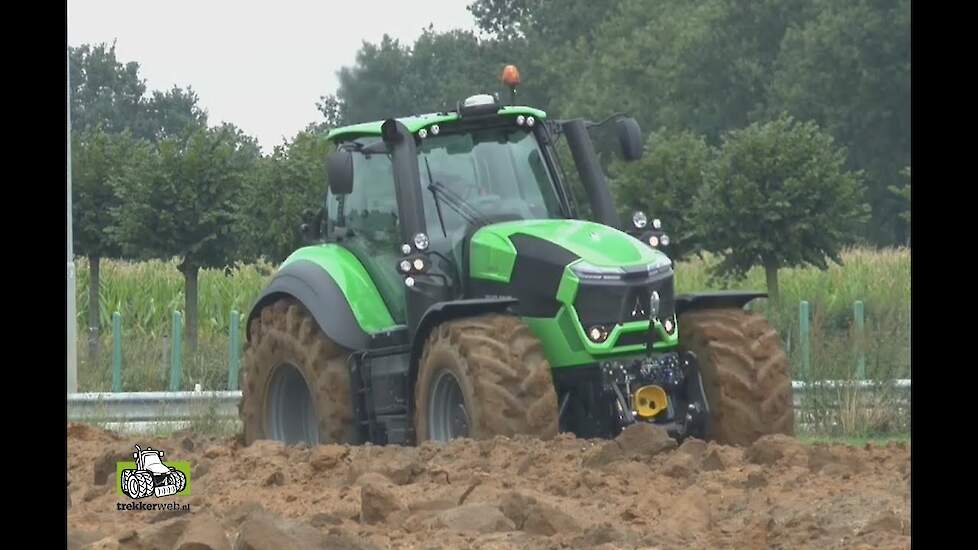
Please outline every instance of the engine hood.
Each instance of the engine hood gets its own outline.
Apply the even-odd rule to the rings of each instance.
[[[489,265],[479,266],[473,265],[473,276],[487,268],[489,272],[506,271],[506,264],[515,252],[512,238],[524,235],[545,241],[566,250],[589,264],[602,267],[621,267],[653,264],[658,265],[669,264],[669,259],[665,254],[653,249],[626,233],[608,226],[583,220],[526,220],[498,223],[481,228],[472,237],[472,249],[487,248]]]

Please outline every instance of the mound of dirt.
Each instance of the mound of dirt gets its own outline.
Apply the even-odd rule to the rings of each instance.
[[[522,437],[401,447],[323,445],[310,448],[263,441],[243,448],[236,439],[207,440],[186,432],[169,438],[136,438],[69,423],[69,548],[256,548],[628,548],[909,547],[909,443],[878,446],[807,445],[783,436],[769,436],[744,449],[689,439],[679,446],[658,430],[635,426],[614,440],[581,440],[565,433],[548,442]],[[114,459],[129,456],[135,444],[166,450],[166,460],[191,462],[191,495],[129,500],[114,487]],[[177,510],[126,510],[128,504],[177,504]]]

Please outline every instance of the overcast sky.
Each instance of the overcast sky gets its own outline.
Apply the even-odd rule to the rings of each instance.
[[[363,41],[377,43],[385,32],[409,45],[429,23],[439,32],[455,28],[475,29],[474,21],[466,7],[472,0],[374,0],[348,1],[282,0],[263,2],[239,0],[176,0],[150,2],[141,0],[68,0],[68,35],[70,45],[117,41],[117,55],[122,62],[138,61],[149,90],[192,85],[209,114],[211,124],[229,121],[258,138],[266,152],[321,116],[314,106],[320,96],[335,93],[339,67],[352,65]]]

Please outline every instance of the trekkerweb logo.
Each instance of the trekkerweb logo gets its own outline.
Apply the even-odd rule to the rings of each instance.
[[[155,450],[149,447],[142,449],[135,444],[134,461],[117,462],[117,481],[120,492],[133,499],[140,499],[153,495],[159,498],[176,495],[181,496],[189,495],[190,483],[190,463],[186,461],[171,461],[167,463],[163,462],[164,451],[159,449]]]

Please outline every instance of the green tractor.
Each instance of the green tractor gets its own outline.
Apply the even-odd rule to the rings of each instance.
[[[501,105],[497,95],[476,95],[459,102],[457,110],[347,126],[332,130],[327,137],[336,147],[327,160],[328,192],[314,223],[303,225],[311,242],[288,257],[249,313],[240,410],[246,444],[261,439],[310,443],[417,444],[429,440],[525,435],[548,439],[565,430],[581,437],[613,437],[630,424],[642,422],[663,426],[675,438],[697,437],[744,445],[765,434],[793,432],[792,390],[787,360],[777,334],[764,318],[743,308],[760,292],[717,292],[675,295],[673,263],[658,247],[668,243],[660,224],[637,212],[624,232],[589,132],[597,125],[580,119],[557,121],[536,108]],[[564,136],[596,221],[581,220],[554,146]],[[617,115],[605,122],[615,122],[621,155],[627,160],[639,159],[644,145],[635,119]]]

